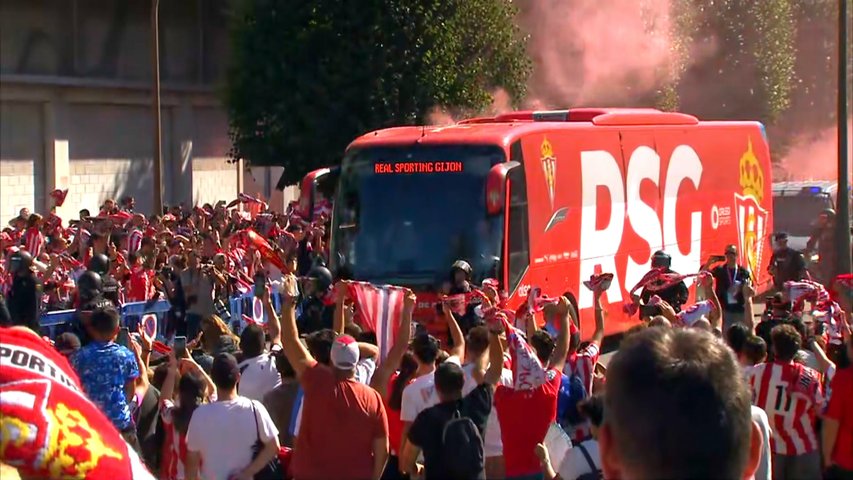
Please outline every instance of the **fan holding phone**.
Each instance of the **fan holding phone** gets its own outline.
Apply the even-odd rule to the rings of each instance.
[[[716,280],[715,291],[722,307],[724,331],[734,323],[752,324],[751,319],[745,318],[745,304],[750,301],[754,293],[751,284],[751,275],[749,270],[737,264],[738,252],[736,245],[728,245],[725,249],[725,263],[714,268],[711,272]]]

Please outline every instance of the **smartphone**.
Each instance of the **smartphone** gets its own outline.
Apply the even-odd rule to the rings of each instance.
[[[187,349],[187,340],[185,336],[176,336],[174,340],[173,349],[174,349],[176,358],[188,358]]]
[[[126,327],[122,327],[119,332],[116,341],[116,343],[129,349],[130,342],[129,344],[130,340],[129,329]]]
[[[262,275],[254,275],[254,297],[261,297],[265,294],[266,288],[266,277]]]

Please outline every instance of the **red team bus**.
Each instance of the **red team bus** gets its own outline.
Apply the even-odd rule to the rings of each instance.
[[[509,298],[510,309],[520,305],[533,285],[549,295],[565,295],[579,308],[582,336],[588,337],[594,329],[592,293],[581,284],[597,271],[616,274],[604,301],[609,314],[606,335],[622,332],[637,322],[622,312],[630,290],[649,269],[653,251],[664,250],[672,257],[672,269],[680,273],[695,273],[710,255],[721,255],[727,243],[739,246],[740,263],[752,271],[758,291],[766,289],[772,219],[770,156],[764,127],[758,122],[700,121],[693,116],[650,109],[582,108],[556,111],[520,111],[438,127],[409,126],[385,129],[364,134],[349,145],[336,179],[337,183],[330,237],[330,266],[333,272],[352,279],[411,287],[419,296],[416,320],[427,325],[434,321],[437,292],[455,259],[465,259],[473,268],[473,282],[496,277]],[[310,173],[302,183],[301,208],[311,210],[317,184],[331,171],[324,169]]]

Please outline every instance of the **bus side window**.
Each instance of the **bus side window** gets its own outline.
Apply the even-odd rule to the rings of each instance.
[[[508,245],[509,257],[507,286],[509,292],[514,292],[529,265],[529,243],[528,220],[528,208],[526,178],[523,163],[521,166],[510,170],[507,177],[510,185],[510,197],[508,231]],[[516,152],[520,158],[520,148],[513,152],[513,159],[520,162],[521,158],[516,159]]]

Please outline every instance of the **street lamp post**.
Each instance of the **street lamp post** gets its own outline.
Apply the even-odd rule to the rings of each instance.
[[[162,159],[161,136],[161,114],[160,81],[159,42],[159,0],[151,0],[151,56],[153,81],[152,90],[153,139],[153,189],[155,214],[162,214],[163,205],[162,184]]]
[[[837,117],[838,153],[837,207],[836,224],[838,269],[837,273],[851,273],[851,232],[849,204],[850,198],[848,170],[849,160],[849,142],[847,130],[848,108],[848,77],[847,73],[848,33],[848,0],[838,0],[838,94]]]

